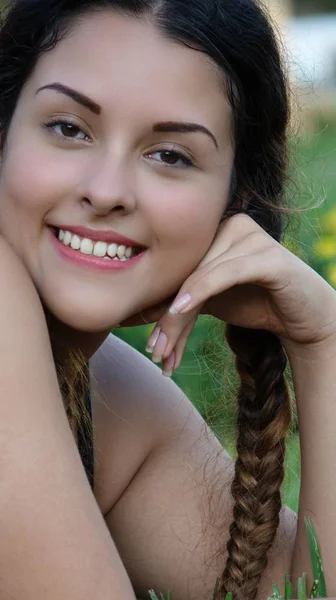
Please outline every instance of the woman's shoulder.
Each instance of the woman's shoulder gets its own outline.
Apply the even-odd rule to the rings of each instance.
[[[117,544],[123,562],[129,573],[138,597],[148,598],[148,589],[155,587],[162,590],[173,588],[175,598],[185,598],[190,594],[189,585],[195,598],[211,597],[210,593],[224,565],[223,540],[227,539],[231,519],[232,501],[229,490],[233,475],[233,462],[191,402],[173,381],[162,376],[160,369],[144,356],[114,336],[110,336],[93,360],[91,367],[95,389],[93,407],[95,434],[95,452],[96,468],[95,495],[113,539]],[[288,568],[295,531],[294,516],[285,508],[281,514],[281,523],[267,573],[264,573],[261,598],[266,597],[273,581],[278,581]],[[195,574],[190,583],[190,572]]]
[[[170,379],[163,376],[160,368],[137,350],[111,333],[90,361],[90,372],[94,398],[94,403],[98,404],[108,406],[110,412],[113,412],[120,423],[122,419],[127,421],[129,427],[135,427],[138,434],[140,426],[144,426],[150,445],[154,444],[158,435],[157,426],[167,427],[174,422],[175,417],[189,416],[190,411],[196,411],[191,402],[180,388]]]
[[[192,426],[196,419],[197,427],[202,427],[203,419],[183,392],[173,381],[163,376],[160,369],[154,363],[124,341],[111,333],[90,361],[90,367],[95,459],[95,495],[104,515],[108,512],[120,497],[142,465],[152,452],[172,436],[181,434],[182,430]]]

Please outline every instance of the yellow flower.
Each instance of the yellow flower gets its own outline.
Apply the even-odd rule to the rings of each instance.
[[[336,234],[336,208],[333,208],[333,209],[327,212],[326,214],[321,217],[320,222],[324,232],[328,234]]]
[[[321,255],[326,258],[331,258],[336,257],[336,235],[332,236],[326,236],[319,239],[315,244],[315,249],[316,253]],[[335,231],[336,233],[336,228]]]

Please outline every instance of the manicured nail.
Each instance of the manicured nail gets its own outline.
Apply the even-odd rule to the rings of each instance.
[[[157,341],[160,334],[161,329],[160,327],[156,327],[148,340],[146,348],[146,352],[151,353],[153,352],[153,349]]]
[[[159,363],[161,360],[166,348],[168,341],[166,334],[162,333],[160,333],[156,344],[154,348],[153,353],[152,361],[155,363]]]
[[[174,350],[170,355],[165,361],[164,367],[162,371],[162,375],[166,377],[172,377],[174,368],[176,355],[176,354]]]
[[[169,313],[175,315],[180,313],[183,309],[187,308],[191,301],[192,300],[191,295],[187,293],[182,296],[176,301],[173,303],[169,310]]]

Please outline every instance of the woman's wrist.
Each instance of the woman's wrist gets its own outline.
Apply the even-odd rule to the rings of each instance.
[[[327,334],[323,339],[306,343],[300,343],[286,339],[281,339],[282,344],[291,363],[296,361],[309,362],[316,362],[325,361],[331,358],[335,360],[336,354],[336,318],[335,320],[335,330]]]

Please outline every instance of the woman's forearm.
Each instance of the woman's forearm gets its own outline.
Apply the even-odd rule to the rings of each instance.
[[[309,572],[310,559],[306,532],[304,525],[304,517],[311,518],[320,542],[329,596],[336,595],[336,573],[335,569],[336,541],[335,509],[336,505],[336,479],[335,475],[336,453],[336,341],[331,341],[313,349],[302,346],[287,348],[293,375],[299,422],[301,453],[301,485],[299,505],[298,528],[292,563],[292,575],[294,580],[304,572]]]
[[[68,424],[59,389],[44,314],[35,290],[19,261],[0,239],[0,278],[1,284],[0,305],[0,411],[0,561],[1,597],[16,600],[61,600],[104,600],[135,599],[131,584],[88,483]]]

